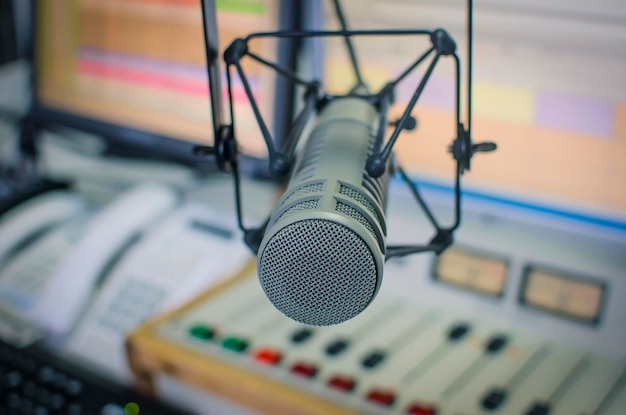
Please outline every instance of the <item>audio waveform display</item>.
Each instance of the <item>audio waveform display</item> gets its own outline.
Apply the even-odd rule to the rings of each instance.
[[[181,139],[209,143],[212,129],[200,2],[193,0],[81,0],[74,2],[52,0],[41,3],[38,13],[38,93],[44,104],[120,125],[138,128]],[[273,0],[222,0],[217,2],[220,48],[224,48],[233,38],[244,36],[251,30],[269,30],[276,26],[276,8]],[[259,155],[263,154],[263,142],[242,86],[235,77],[233,96],[235,102],[241,146],[244,151]],[[269,71],[263,72],[254,64],[246,66],[252,90],[265,116],[272,116],[274,74]],[[274,56],[273,45],[260,45],[265,55]],[[227,94],[224,86],[223,97]]]
[[[473,134],[475,140],[492,140],[498,143],[498,151],[488,157],[478,156],[465,180],[474,192],[568,211],[585,212],[593,216],[617,218],[626,225],[626,107],[626,68],[626,60],[615,53],[626,49],[616,40],[626,36],[626,30],[613,27],[600,17],[614,12],[589,5],[591,13],[585,16],[586,24],[596,29],[593,36],[582,35],[575,17],[556,13],[549,18],[536,14],[532,7],[516,1],[517,13],[507,12],[505,7],[485,6],[475,10],[473,113]],[[455,110],[453,65],[440,61],[418,101],[414,114],[418,120],[418,129],[404,132],[396,146],[398,156],[404,166],[426,182],[443,183],[450,180],[454,171],[453,160],[445,150],[455,134],[453,115]],[[364,0],[360,2],[344,2],[345,13],[352,28],[373,28],[383,26],[399,28],[447,28],[457,42],[458,51],[464,66],[466,42],[463,1],[441,3],[427,0],[419,2]],[[376,39],[353,37],[364,79],[376,90],[400,73],[430,45],[428,39],[391,37]],[[345,92],[354,80],[354,74],[341,42],[329,42],[325,45],[329,55],[325,65],[326,83],[334,93]],[[422,75],[418,70],[399,84],[391,119],[399,117],[409,101]],[[338,29],[331,8],[326,8],[327,28]],[[462,108],[467,100],[462,86]],[[565,7],[558,2],[545,7]]]

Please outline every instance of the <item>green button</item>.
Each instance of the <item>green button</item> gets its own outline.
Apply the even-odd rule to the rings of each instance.
[[[243,352],[248,348],[248,343],[246,340],[235,337],[227,337],[222,341],[222,346],[226,349],[238,352]]]
[[[215,333],[213,329],[205,325],[198,324],[200,325],[198,325],[193,326],[190,330],[191,337],[192,336],[202,340],[208,340],[212,339]]]

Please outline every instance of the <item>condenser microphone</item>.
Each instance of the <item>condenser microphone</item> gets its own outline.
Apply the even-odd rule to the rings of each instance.
[[[272,211],[258,254],[258,274],[260,283],[268,298],[279,311],[294,320],[309,325],[323,326],[341,323],[359,314],[372,302],[380,287],[383,274],[386,229],[385,216],[386,195],[389,176],[389,165],[381,177],[374,179],[365,172],[366,162],[374,147],[378,116],[376,107],[363,98],[349,97],[335,98],[323,108],[318,119],[298,157],[286,191]]]

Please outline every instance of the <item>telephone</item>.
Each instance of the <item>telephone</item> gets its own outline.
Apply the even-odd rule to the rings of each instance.
[[[199,202],[179,203],[181,199],[170,186],[151,184],[134,188],[97,212],[92,209],[79,212],[17,253],[0,271],[0,313],[7,309],[31,322],[45,333],[47,341],[57,349],[103,370],[120,381],[132,381],[125,356],[124,343],[126,334],[146,318],[185,301],[221,277],[232,275],[251,255],[241,240],[236,224],[230,215],[221,214]]]
[[[89,203],[82,196],[67,190],[56,190],[41,194],[26,201],[8,211],[0,216],[0,266],[20,250],[53,228],[86,211]]]
[[[123,194],[100,212],[83,227],[83,236],[71,247],[51,276],[43,282],[40,294],[28,314],[31,319],[49,335],[59,337],[67,335],[83,312],[102,276],[106,274],[106,269],[135,241],[145,232],[178,204],[180,196],[171,187],[153,183],[140,185]]]
[[[40,240],[74,218],[84,215],[90,209],[90,204],[82,196],[67,190],[57,189],[50,190],[28,199],[0,215],[0,275],[8,275],[21,270],[22,263],[16,260],[25,251],[29,251],[32,246],[37,246]],[[22,278],[19,272],[12,278],[0,278],[0,337],[5,340],[17,346],[24,346],[31,343],[41,337],[40,329],[23,317],[19,305],[23,309],[32,295],[28,294],[25,301],[22,293],[32,291],[35,281]],[[40,275],[38,271],[45,271],[41,269],[35,271],[33,275]]]
[[[13,257],[0,271],[0,304],[6,308],[21,316],[27,316],[40,295],[47,279],[51,277],[62,260],[70,250],[81,238],[85,227],[93,212],[84,212],[73,219],[48,232],[17,253]]]
[[[60,217],[61,210],[66,214],[73,212],[74,216],[12,255],[0,270],[0,304],[9,328],[4,327],[4,334],[14,328],[19,328],[32,323],[44,332],[65,333],[72,327],[96,285],[104,267],[112,261],[143,231],[176,205],[179,198],[172,188],[160,185],[149,184],[137,187],[122,195],[100,211],[71,209],[61,203],[69,199],[51,196],[38,205],[36,200],[13,217],[9,218],[1,229],[7,234],[23,238],[24,232],[16,232],[11,229],[27,229],[19,222],[49,223],[49,218],[56,215],[44,215],[52,207],[57,207],[56,216]],[[52,314],[54,318],[47,318],[46,313]],[[47,221],[41,220],[43,215]]]
[[[145,319],[157,313],[185,302],[220,278],[230,276],[250,259],[250,253],[242,243],[234,220],[223,221],[225,216],[201,204],[190,203],[173,212],[142,238],[141,242],[131,248],[107,276],[89,308],[75,329],[61,347],[71,355],[87,362],[122,382],[131,383],[132,377],[127,364],[124,343],[126,334]]]

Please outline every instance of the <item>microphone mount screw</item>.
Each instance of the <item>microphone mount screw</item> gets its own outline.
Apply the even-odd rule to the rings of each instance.
[[[283,177],[287,175],[291,170],[293,163],[293,158],[281,153],[274,153],[271,157],[270,167],[270,171],[273,177]]]
[[[449,147],[449,151],[455,160],[460,163],[460,173],[464,173],[465,170],[470,170],[471,166],[471,158],[478,152],[490,152],[497,149],[496,143],[492,142],[483,142],[475,144],[472,141],[467,131],[462,124],[458,127],[459,134],[458,136]]]
[[[224,60],[227,65],[234,65],[239,63],[241,59],[248,51],[248,47],[246,42],[244,39],[238,38],[233,41],[224,51]]]
[[[410,131],[414,130],[417,126],[417,119],[413,116],[409,116],[406,120],[406,121],[402,127],[404,129],[408,131]],[[400,119],[395,120],[389,123],[390,126],[395,126],[399,124],[400,120]]]
[[[457,46],[454,40],[449,34],[448,32],[440,28],[433,31],[430,37],[433,47],[437,52],[439,54],[445,56],[454,55],[456,51]]]
[[[384,173],[386,168],[386,164],[382,156],[371,155],[367,161],[366,166],[366,170],[369,175],[373,178],[377,178],[381,177]]]
[[[434,247],[434,252],[438,255],[445,251],[449,246],[453,244],[453,230],[449,229],[440,229],[435,236],[430,242],[430,246]]]

